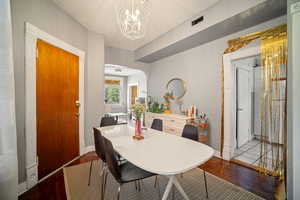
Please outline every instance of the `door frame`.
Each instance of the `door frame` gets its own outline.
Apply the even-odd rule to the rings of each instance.
[[[254,47],[251,47],[223,55],[224,75],[224,128],[223,159],[230,160],[234,155],[234,151],[236,147],[236,90],[236,68],[234,64],[232,64],[233,61],[238,59],[245,58],[253,56],[256,56],[260,54],[260,49],[259,45]]]
[[[81,105],[79,109],[80,116],[79,117],[79,145],[80,155],[85,154],[84,126],[84,74],[85,52],[72,46],[57,38],[41,30],[30,23],[26,22],[25,27],[25,127],[26,149],[26,171],[27,179],[26,181],[28,189],[31,188],[39,182],[48,177],[38,180],[38,169],[37,146],[37,138],[36,115],[36,59],[37,51],[36,53],[37,41],[38,39],[42,40],[52,45],[62,49],[71,53],[79,57],[79,101]]]
[[[139,96],[139,83],[137,82],[133,82],[135,83],[129,83],[128,86],[127,96],[128,102],[127,100],[128,108],[130,108],[131,104],[131,87],[133,86],[137,86],[137,96]]]

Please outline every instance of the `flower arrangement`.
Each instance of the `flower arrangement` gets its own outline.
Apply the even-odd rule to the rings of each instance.
[[[134,104],[131,108],[132,112],[133,110],[134,115],[137,120],[141,120],[142,115],[146,110],[146,106],[143,104]]]

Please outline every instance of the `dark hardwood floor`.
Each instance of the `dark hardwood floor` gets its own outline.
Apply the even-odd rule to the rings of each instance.
[[[276,190],[280,183],[276,178],[266,175],[264,175],[252,169],[247,168],[237,164],[233,163],[214,157],[208,161],[204,164],[199,167],[205,170],[210,173],[225,180],[243,188],[262,197],[266,199],[275,199],[274,195]],[[30,190],[20,196],[19,195],[19,200],[65,200],[66,198],[63,173],[62,170],[39,184]],[[75,165],[81,163],[87,162],[93,159],[97,159],[95,152],[90,152],[81,157],[69,165]]]

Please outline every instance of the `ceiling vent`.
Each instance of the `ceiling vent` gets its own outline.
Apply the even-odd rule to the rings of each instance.
[[[202,16],[196,19],[191,22],[192,26],[194,26],[199,23],[203,21],[204,19],[204,17]]]

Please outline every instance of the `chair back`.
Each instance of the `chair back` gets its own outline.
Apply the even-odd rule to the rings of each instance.
[[[163,129],[163,121],[160,119],[154,119],[151,126],[151,129],[156,129],[154,130],[162,131]]]
[[[98,157],[104,162],[106,162],[105,155],[104,145],[103,141],[103,137],[100,130],[99,130],[95,128],[93,128],[94,134],[95,150]]]
[[[196,126],[190,125],[185,125],[185,126],[182,133],[182,137],[190,139],[196,141],[198,141],[198,130]]]
[[[103,138],[105,147],[105,152],[106,162],[111,173],[113,175],[117,182],[121,183],[121,175],[120,168],[118,164],[118,162],[116,158],[115,151],[111,142],[105,138]]]
[[[115,118],[114,117],[104,116],[106,117],[102,117],[101,120],[100,127],[110,126],[117,125],[117,122]]]

